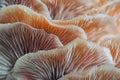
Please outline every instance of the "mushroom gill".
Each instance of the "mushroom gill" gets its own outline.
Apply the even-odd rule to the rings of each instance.
[[[79,27],[83,28],[87,35],[88,39],[88,40],[96,42],[103,36],[109,34],[117,34],[116,30],[117,32],[117,24],[114,19],[114,18],[111,17],[111,16],[104,14],[96,14],[94,15],[81,15],[70,20],[61,21],[59,20],[53,20],[54,23],[62,25],[69,25],[67,24],[71,25],[75,25]]]
[[[115,63],[116,63],[116,67],[120,68],[120,36],[118,35],[108,35],[101,37],[101,38],[98,42],[99,45],[109,48],[111,52],[111,54]]]
[[[35,12],[31,9],[27,8],[29,7],[18,5],[12,5],[14,6],[9,6],[1,10],[0,11],[1,15],[0,13],[0,23],[10,23],[19,22],[23,22],[32,26],[36,28],[43,29],[48,33],[50,33],[54,34],[59,37],[59,38],[63,44],[64,45],[68,43],[78,37],[83,39],[87,39],[86,35],[83,29],[79,27],[72,25],[66,25],[66,26],[55,24],[50,20],[46,18],[46,17]],[[23,17],[18,17],[21,15]]]
[[[106,3],[100,6],[93,9],[88,10],[82,14],[92,15],[97,14],[106,14],[112,16],[115,20],[118,25],[118,29],[120,29],[120,13],[119,15],[120,9],[120,0],[113,0],[109,1],[106,1]],[[120,34],[120,30],[118,33]]]
[[[119,16],[116,16],[117,15],[120,15],[118,14],[120,10],[120,1],[118,0],[110,0],[112,1],[108,1],[104,4],[100,6],[93,9],[88,10],[84,13],[90,15],[97,14],[101,14],[101,13],[110,15],[114,17],[115,19],[115,16],[117,17],[116,18]]]
[[[94,67],[88,70],[84,71],[80,73],[72,73],[65,76],[64,76],[60,79],[58,80],[119,80],[120,78],[119,74],[120,76],[120,69],[117,68],[112,66],[104,65],[105,66],[95,67]]]
[[[67,74],[75,72],[81,72],[85,70],[87,70],[94,66],[99,66],[104,65],[104,64],[113,66],[114,64],[112,60],[112,58],[110,54],[109,49],[102,47],[99,46],[94,43],[83,40],[78,38],[68,44],[67,45],[60,48],[58,48],[46,51],[39,51],[35,53],[30,53],[25,55],[18,59],[13,69],[7,78],[8,80],[11,79],[13,80],[18,79],[24,78],[26,80],[56,80]]]
[[[120,50],[120,35],[119,37],[120,31],[120,0],[0,0],[0,80],[59,80],[57,79],[64,80],[104,80],[120,80],[120,61],[119,56]]]
[[[44,15],[48,18],[51,19],[47,6],[41,1],[39,0],[3,0],[7,2],[6,3],[9,5],[7,6],[14,5],[23,5],[28,7],[32,9],[36,12]]]
[[[55,20],[68,20],[78,16],[84,12],[82,11],[85,11],[92,8],[94,6],[100,1],[96,0],[73,0],[75,1],[71,0],[41,0],[48,8],[50,14],[52,19]]]
[[[52,34],[49,34],[45,32],[45,31],[41,29],[37,29],[33,28],[30,26],[24,23],[23,23],[17,22],[19,23],[7,24],[0,24],[0,80],[5,80],[5,79],[7,75],[12,69],[13,68],[16,61],[16,60],[22,56],[31,52],[35,52],[39,50],[48,50],[56,48],[63,46],[59,40],[58,37]]]

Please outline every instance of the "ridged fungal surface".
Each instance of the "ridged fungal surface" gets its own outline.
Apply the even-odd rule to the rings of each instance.
[[[0,80],[120,80],[120,35],[120,0],[0,0]]]

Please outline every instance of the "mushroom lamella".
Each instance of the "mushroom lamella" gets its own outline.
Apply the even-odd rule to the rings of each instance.
[[[98,0],[73,0],[75,1],[71,0],[41,0],[48,8],[50,15],[53,20],[68,20],[78,16],[82,14],[82,12],[83,12],[90,9],[98,3]]]
[[[83,28],[87,35],[88,39],[89,40],[95,42],[97,42],[100,38],[101,37],[108,34],[117,34],[116,30],[117,32],[117,24],[114,19],[114,18],[111,17],[111,16],[104,14],[96,14],[94,15],[81,15],[72,19],[63,21],[59,20],[54,20],[54,23],[62,25],[66,25],[70,24],[71,25],[75,25],[79,27]]]
[[[117,18],[119,14],[118,14],[120,10],[120,1],[118,0],[109,0],[111,1],[106,1],[106,3],[102,4],[102,5],[92,9],[88,10],[83,13],[84,15],[84,13],[90,15],[99,14],[103,14],[101,13],[106,14],[107,14]]]
[[[39,0],[6,0],[6,1],[9,6],[12,5],[22,5],[26,6],[30,8],[36,12],[40,14],[42,14],[46,16],[47,18],[51,19],[47,6],[41,1]]]
[[[118,69],[118,68],[106,65],[98,67],[94,67],[89,70],[79,73],[72,73],[65,76],[58,80],[120,80],[120,75],[119,77],[120,73],[120,69]]]
[[[101,37],[101,38],[98,42],[99,45],[109,48],[111,52],[111,54],[115,63],[116,63],[116,67],[120,68],[120,36],[118,35],[108,35]]]
[[[69,25],[69,24],[65,26],[64,24],[64,26],[62,25],[55,24],[50,20],[45,17],[45,16],[38,14],[31,9],[25,6],[17,5],[12,5],[14,6],[10,6],[1,10],[0,11],[1,15],[0,13],[0,23],[8,23],[19,22],[23,22],[32,26],[33,27],[41,29],[44,29],[47,33],[51,33],[54,34],[59,37],[59,38],[63,45],[65,45],[71,41],[78,37],[83,39],[87,39],[86,35],[83,29],[79,27],[73,25]],[[18,17],[21,15],[23,17]]]
[[[6,75],[10,72],[13,67],[17,59],[24,55],[25,54],[29,53],[30,52],[35,52],[39,50],[49,50],[55,48],[61,47],[62,45],[63,44],[59,41],[58,37],[52,34],[47,34],[44,30],[40,29],[37,29],[33,28],[30,26],[26,24],[18,22],[19,23],[7,24],[0,24],[0,80],[5,80]]]
[[[105,4],[95,8],[85,11],[83,14],[91,15],[98,14],[106,14],[112,16],[116,21],[119,25],[120,28],[120,13],[119,15],[120,9],[120,0],[109,0],[109,1],[105,3]]]
[[[65,46],[60,48],[55,49],[46,51],[39,51],[35,53],[30,53],[25,55],[18,59],[13,69],[7,78],[7,79],[11,79],[11,78],[15,80],[16,79],[21,78],[25,78],[25,80],[56,80],[67,74],[75,72],[81,72],[85,70],[87,70],[94,66],[100,66],[106,64],[113,66],[114,62],[113,64],[112,58],[109,52],[109,50],[103,47],[101,47],[93,43],[83,40],[79,39],[77,39],[71,42]]]

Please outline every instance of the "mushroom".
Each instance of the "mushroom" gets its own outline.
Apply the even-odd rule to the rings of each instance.
[[[92,9],[86,11],[82,14],[92,15],[97,14],[106,14],[113,17],[118,25],[117,30],[118,28],[118,32],[120,35],[120,30],[119,32],[120,26],[120,13],[119,15],[120,9],[120,0],[108,0],[104,2],[106,3],[102,5]]]
[[[109,34],[119,34],[115,31],[117,31],[117,24],[115,20],[111,16],[104,14],[96,14],[94,15],[81,15],[70,20],[62,21],[58,20],[54,20],[54,23],[62,25],[69,25],[67,24],[71,25],[75,25],[79,27],[83,28],[86,33],[88,40],[95,42],[96,42],[103,36]]]
[[[112,66],[104,65],[105,66],[95,67],[94,67],[90,69],[80,73],[72,73],[65,76],[58,80],[119,80],[120,78],[119,74],[120,76],[120,69],[117,68]]]
[[[119,48],[119,41],[120,37],[119,36],[120,32],[119,27],[120,29],[120,0],[0,0],[0,80],[58,80],[80,80],[107,80],[105,79],[114,80],[119,80],[120,71]]]
[[[55,20],[64,20],[62,21],[67,20],[68,20],[78,16],[80,15],[85,11],[92,8],[94,6],[100,1],[98,0],[73,0],[75,1],[71,0],[41,0],[48,8],[50,14],[52,19]]]
[[[82,72],[82,71],[90,69],[91,67],[105,65],[105,64],[108,65],[114,66],[114,64],[112,60],[112,58],[110,54],[109,49],[102,47],[99,46],[94,43],[90,42],[78,38],[76,39],[65,46],[58,48],[46,51],[39,51],[35,53],[34,52],[32,53],[27,54],[18,59],[13,69],[10,73],[8,77],[7,78],[8,80],[10,79],[14,80],[16,79],[20,79],[22,78],[26,80],[56,80],[67,74],[77,72]]]
[[[102,37],[101,38],[98,42],[99,45],[109,48],[111,52],[112,58],[113,56],[113,60],[116,64],[116,67],[120,68],[120,36],[118,35],[106,35]]]
[[[40,0],[6,0],[6,1],[10,7],[10,5],[23,5],[28,7],[32,9],[36,12],[40,14],[42,14],[46,16],[47,18],[51,19],[50,14],[46,5]]]
[[[86,35],[83,29],[74,25],[69,25],[69,24],[65,26],[60,25],[56,24],[55,24],[50,20],[46,18],[46,17],[35,12],[31,9],[27,8],[29,7],[18,5],[12,5],[14,6],[9,6],[5,8],[0,11],[1,15],[0,13],[0,23],[10,23],[19,22],[23,22],[32,26],[33,27],[41,29],[44,29],[47,33],[51,33],[54,34],[59,37],[60,41],[64,44],[62,45],[65,45],[71,41],[78,37],[83,39],[87,39]],[[21,15],[23,17],[18,17]]]
[[[16,61],[16,60],[22,56],[31,52],[35,52],[39,50],[48,50],[56,48],[63,46],[61,42],[59,41],[58,37],[52,34],[50,34],[46,33],[43,29],[36,29],[32,27],[31,26],[24,23],[18,22],[19,23],[7,24],[0,24],[0,80],[5,80],[7,75],[12,69],[13,68]]]

